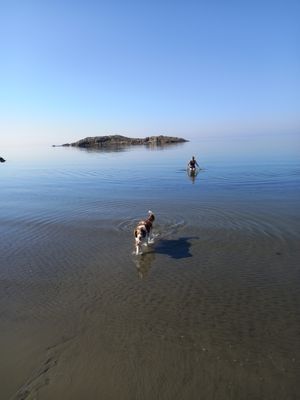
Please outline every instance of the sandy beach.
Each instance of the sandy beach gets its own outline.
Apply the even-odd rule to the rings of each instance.
[[[5,378],[1,385],[3,398],[20,399],[43,398],[80,399],[84,398],[129,399],[198,399],[200,393],[207,398],[260,398],[287,399],[296,398],[299,362],[295,355],[297,351],[298,301],[296,250],[296,242],[257,236],[254,243],[252,234],[197,228],[188,220],[172,228],[169,221],[160,221],[158,216],[156,243],[138,257],[132,255],[132,242],[128,241],[130,226],[120,221],[106,221],[99,230],[101,220],[67,227],[59,224],[43,229],[55,231],[55,241],[42,240],[9,258],[6,268],[14,270],[14,279],[1,280],[1,291],[6,294],[2,306],[1,321],[2,329],[1,340],[2,354],[0,375]]]

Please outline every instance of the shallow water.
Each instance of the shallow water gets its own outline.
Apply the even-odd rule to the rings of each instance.
[[[299,353],[300,303],[299,274],[299,214],[300,174],[299,137],[278,137],[271,140],[262,137],[215,139],[205,139],[163,148],[134,147],[115,151],[89,151],[72,148],[5,149],[6,164],[1,164],[0,236],[1,349],[0,374],[2,399],[96,399],[296,399],[300,390],[298,377],[300,372]],[[154,227],[155,241],[139,258],[133,255],[133,229],[137,221],[145,217],[149,208],[157,215]],[[194,180],[187,175],[185,165],[193,153],[202,168]]]

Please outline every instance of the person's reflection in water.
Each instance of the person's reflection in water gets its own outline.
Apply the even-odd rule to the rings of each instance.
[[[188,175],[192,182],[193,183],[195,183],[196,178],[198,174],[199,170],[197,169],[192,170],[188,169],[187,171]]]
[[[137,257],[136,258],[134,261],[136,265],[137,271],[140,278],[142,279],[146,277],[151,267],[151,266],[155,259],[155,252],[151,252],[153,251],[145,253],[144,253]]]

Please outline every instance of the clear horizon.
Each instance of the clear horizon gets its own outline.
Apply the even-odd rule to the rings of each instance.
[[[1,83],[0,102],[0,118],[1,146],[28,143],[59,144],[77,140],[87,136],[118,134],[132,137],[164,134],[192,138],[214,135],[288,134],[300,132],[300,84],[299,29],[300,6],[296,1],[254,2],[246,4],[234,1],[225,4],[221,1],[205,2],[148,2],[44,1],[15,1],[1,5],[0,22],[0,46],[2,57],[0,68]]]

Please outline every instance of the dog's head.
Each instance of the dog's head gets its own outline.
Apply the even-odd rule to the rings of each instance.
[[[153,222],[155,219],[155,217],[152,211],[149,210],[148,213],[149,214],[147,220],[148,221],[152,223],[153,223]]]

